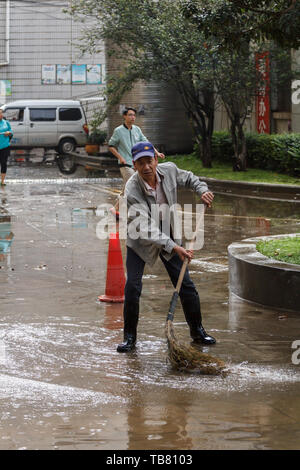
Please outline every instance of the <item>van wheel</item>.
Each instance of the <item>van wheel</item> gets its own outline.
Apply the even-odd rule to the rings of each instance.
[[[65,138],[61,140],[58,147],[58,153],[63,154],[69,153],[74,151],[76,147],[76,144],[74,140],[70,138]]]
[[[70,155],[60,155],[56,157],[56,161],[59,169],[61,173],[66,174],[71,174],[75,173],[76,170],[78,165],[75,162],[75,158]]]

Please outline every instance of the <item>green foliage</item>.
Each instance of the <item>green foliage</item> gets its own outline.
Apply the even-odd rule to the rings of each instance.
[[[187,155],[166,156],[166,161],[172,161],[180,168],[190,171],[201,177],[212,178],[219,180],[241,181],[246,182],[253,182],[275,184],[280,184],[295,185],[299,184],[299,178],[278,172],[255,168],[249,168],[244,172],[239,172],[233,171],[231,161],[230,163],[214,159],[212,168],[204,168],[202,163],[195,153]]]
[[[300,134],[264,134],[246,133],[247,156],[248,166],[252,168],[257,168],[275,171],[296,176],[300,176]],[[212,155],[214,160],[229,162],[234,158],[234,151],[230,134],[225,131],[220,132],[214,132],[212,139]],[[195,148],[195,153],[200,156],[201,148],[196,143]]]
[[[90,134],[92,134],[98,131],[100,126],[101,126],[107,117],[107,109],[103,110],[104,109],[98,109],[94,111],[93,116],[90,122],[89,121]]]
[[[257,135],[251,134],[247,136],[247,148],[249,165],[253,167],[282,172],[298,176],[300,175],[300,134],[289,134]]]
[[[259,42],[267,40],[273,40],[284,47],[297,48],[300,46],[300,38],[299,34],[300,26],[300,2],[296,0],[214,0],[207,1],[200,0],[182,0],[182,7],[184,14],[194,22],[206,37],[215,37],[222,43],[225,48],[233,49],[232,47],[239,48],[241,41],[252,41]]]
[[[108,56],[113,60],[117,58],[117,64],[107,78],[107,106],[115,105],[128,90],[139,80],[147,81],[158,80],[171,84],[180,95],[195,134],[195,140],[201,134],[204,141],[209,141],[213,128],[213,120],[215,105],[214,80],[213,81],[215,60],[197,27],[184,17],[180,8],[180,0],[110,0],[73,0],[69,11],[78,22],[88,20],[89,24],[84,29],[79,46],[82,53],[87,52],[92,53],[99,49],[101,43],[105,42]],[[89,27],[91,21],[94,27]]]
[[[107,132],[105,130],[95,129],[97,130],[93,130],[89,135],[87,141],[91,144],[97,144],[102,145],[106,140],[107,136]]]
[[[218,132],[214,132],[212,138],[212,153],[213,159],[218,161],[231,162],[234,154],[234,152],[232,143],[232,139],[230,135],[227,131],[220,131]],[[194,149],[197,155],[199,155],[202,149],[196,144]]]
[[[295,264],[300,264],[300,237],[284,237],[286,238],[275,239],[267,241],[261,241],[257,243],[256,248],[259,252],[266,256],[283,262]]]

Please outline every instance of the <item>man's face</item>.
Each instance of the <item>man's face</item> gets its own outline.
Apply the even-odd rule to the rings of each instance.
[[[147,182],[152,182],[155,177],[157,165],[158,165],[158,161],[157,156],[153,157],[146,156],[140,158],[133,163],[135,169],[143,179]]]
[[[126,115],[124,115],[125,124],[130,126],[134,124],[136,118],[136,114],[133,110],[129,110]]]

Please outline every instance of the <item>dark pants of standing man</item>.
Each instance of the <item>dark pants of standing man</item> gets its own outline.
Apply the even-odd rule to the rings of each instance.
[[[127,275],[127,281],[125,287],[125,300],[134,303],[138,302],[142,291],[142,279],[145,263],[130,247],[127,247],[127,257],[126,261]],[[168,273],[174,288],[177,282],[182,265],[182,262],[176,253],[168,262],[161,254],[160,257]],[[193,296],[198,293],[190,277],[187,267],[180,291],[180,298],[184,298]]]
[[[120,352],[126,352],[132,349],[136,341],[136,335],[139,316],[139,301],[142,290],[142,279],[145,263],[131,248],[127,247],[127,257],[126,261],[127,275],[127,279],[125,287],[125,297],[123,314],[124,316],[124,343],[120,344],[117,349]],[[202,325],[202,321],[199,296],[194,284],[190,278],[187,268],[185,274],[179,294],[186,320],[190,328],[191,337],[195,340],[207,344],[215,344],[215,339],[207,335]],[[168,273],[174,287],[176,287],[177,282],[182,265],[182,262],[176,253],[168,262],[161,254],[160,257]]]

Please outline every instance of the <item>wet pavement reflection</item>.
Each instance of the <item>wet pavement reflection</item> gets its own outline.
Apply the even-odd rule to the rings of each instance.
[[[116,346],[122,338],[122,304],[99,303],[96,298],[105,292],[108,241],[96,238],[96,227],[100,219],[96,208],[101,204],[114,202],[121,183],[116,174],[109,178],[87,178],[86,172],[80,171],[70,178],[63,178],[54,165],[39,168],[11,167],[7,184],[0,192],[0,241],[5,240],[5,250],[0,243],[1,317],[0,344],[0,449],[156,449],[300,449],[300,366],[292,362],[292,342],[300,338],[300,314],[295,312],[276,311],[246,302],[229,293],[228,282],[227,246],[234,241],[255,236],[300,232],[300,202],[216,194],[214,206],[205,216],[205,243],[203,249],[196,252],[189,269],[200,293],[204,327],[218,339],[216,346],[200,348],[223,359],[230,367],[230,374],[225,378],[183,374],[172,369],[168,363],[164,325],[173,289],[161,263],[157,263],[153,269],[146,268],[143,284],[137,350],[130,354],[117,354]],[[189,335],[182,310],[178,305],[174,323],[177,335],[182,341],[190,343]],[[196,204],[200,201],[191,192],[180,192],[180,203]],[[125,244],[122,240],[121,247],[125,260]]]

